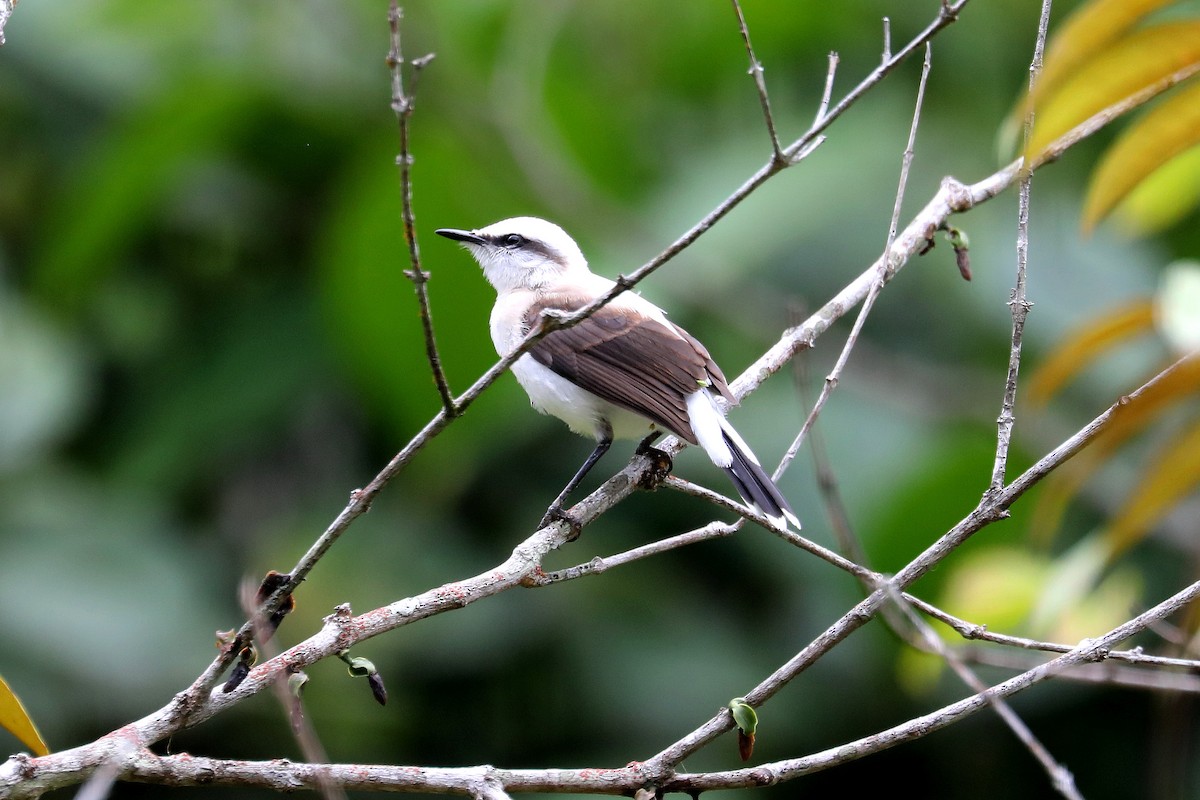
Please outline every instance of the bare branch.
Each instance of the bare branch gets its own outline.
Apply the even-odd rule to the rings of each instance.
[[[1016,281],[1009,302],[1012,319],[1012,332],[1009,360],[1001,411],[997,423],[997,447],[989,491],[999,491],[1004,482],[1014,420],[1017,385],[1021,356],[1024,323],[1031,307],[1026,295],[1026,280],[1029,240],[1029,216],[1032,170],[1022,173],[1019,184]],[[1029,92],[1033,92],[1041,71],[1052,0],[1044,0],[1030,69]],[[1031,105],[1024,120],[1024,142],[1027,146],[1032,134],[1034,119],[1034,110]]]
[[[1184,693],[1200,695],[1200,678],[1193,669],[1185,671],[1168,670],[1131,665],[1118,658],[1108,658],[1103,663],[1081,665],[1060,676],[1062,680],[1135,690],[1143,692]],[[967,645],[956,648],[962,659],[977,664],[1017,671],[1023,671],[1045,661],[1034,652],[1010,649]],[[1140,647],[1125,651],[1112,651],[1123,655],[1136,654]]]
[[[244,697],[262,690],[281,672],[304,667],[362,641],[435,614],[462,607],[527,582],[546,552],[562,543],[566,535],[549,527],[519,544],[507,561],[474,577],[452,583],[353,617],[346,608],[327,618],[321,631],[277,657],[254,668],[235,693],[215,693],[192,717],[190,722],[201,722]],[[1023,473],[996,496],[982,499],[977,508],[890,580],[898,592],[929,571],[971,535],[1005,516],[1007,507],[1049,473],[1088,444],[1122,408],[1136,402],[1146,391],[1178,370],[1181,360],[1117,403]],[[759,706],[821,655],[874,616],[887,594],[878,589],[746,696],[751,705]],[[685,757],[726,730],[731,723],[726,711],[645,764],[651,775],[665,775]],[[159,739],[180,728],[181,721],[172,704],[124,728],[125,735],[143,744]],[[583,512],[588,520],[613,503],[601,507],[595,493],[575,507],[574,513]],[[71,750],[31,761],[47,765],[77,756]],[[88,751],[102,764],[104,750]],[[51,772],[44,778],[51,782],[57,773]],[[627,477],[632,488],[637,475]],[[610,480],[610,484],[624,477],[622,473]],[[4,780],[4,770],[0,768],[0,786]],[[63,784],[46,783],[44,789]]]
[[[560,582],[603,573],[609,569],[700,542],[726,537],[740,530],[740,522],[732,524],[714,521],[698,529],[668,537],[624,552],[605,557],[596,556],[587,562],[571,567],[551,572],[536,570],[522,583],[527,587],[540,587]]]
[[[827,113],[832,94],[833,85],[838,64],[839,64],[839,56],[837,52],[830,52],[828,58],[828,68],[822,96],[814,122],[814,126],[820,124],[824,119]]]
[[[1067,653],[1073,648],[1068,644],[1041,641],[989,631],[985,626],[963,620],[919,598],[906,594],[905,599],[923,613],[945,624],[965,639],[983,641],[1017,648],[1050,652]],[[1200,672],[1200,660],[1148,655],[1138,649],[1125,651],[1113,651],[1107,655],[1109,659],[1150,666],[1177,668]]]
[[[924,250],[927,241],[952,214],[964,212],[1000,194],[1015,182],[1023,166],[1020,158],[989,177],[969,186],[947,177],[936,194],[897,237],[891,251],[869,267],[801,325],[788,329],[777,343],[731,383],[731,390],[739,400],[750,394],[801,350],[807,348],[828,328],[867,296],[876,276],[887,263],[892,267],[882,273],[886,282],[914,256]],[[368,509],[375,496],[442,430],[454,420],[443,408],[384,468],[365,488],[353,492],[349,503],[297,563],[288,580],[266,602],[263,612],[269,616],[303,579],[353,521]],[[1028,167],[1034,170],[1058,158],[1062,153],[1124,113],[1200,71],[1200,64],[1189,66],[1089,118],[1050,144]],[[569,319],[557,321],[546,319],[512,353],[496,362],[465,392],[454,401],[461,413],[535,343],[550,332],[550,322],[562,326],[580,321],[612,298],[606,296]],[[252,627],[246,622],[231,645],[174,701],[183,717],[179,727],[186,727],[192,714],[205,705],[207,693],[250,637]],[[637,455],[628,466],[570,511],[573,517],[587,522],[632,492],[646,460]],[[731,207],[728,200],[656,258],[642,267],[621,285],[627,288],[687,246]],[[761,170],[734,194],[751,191],[764,180]],[[682,448],[679,442],[669,437],[659,448],[671,453]],[[566,523],[556,523],[547,529],[565,540]],[[967,0],[962,0],[949,9],[954,12]]]
[[[365,487],[352,493],[350,501],[289,573],[291,577],[265,602],[264,613],[268,615],[292,592],[355,519],[366,511],[379,491],[406,467],[412,458],[543,337],[554,331],[580,323],[620,294],[634,286],[687,247],[771,177],[785,168],[772,161],[757,171],[717,207],[653,259],[626,276],[619,276],[613,289],[573,314],[552,317],[543,315],[538,326],[510,354],[497,361],[468,390],[441,409]],[[941,8],[936,19],[887,63],[879,66],[837,104],[833,111],[823,117],[784,151],[792,158],[813,145],[819,134],[916,49],[955,19],[958,12],[970,0],[960,0],[953,5]],[[239,649],[249,641],[253,626],[245,622],[230,645],[177,700],[183,712],[190,714],[203,705],[205,696],[231,662]],[[786,336],[768,355],[777,361],[770,372],[776,371],[800,346],[800,339]],[[1006,188],[1012,180],[994,176],[983,182],[992,188],[979,195],[981,201]],[[959,198],[944,210],[938,225],[953,211],[966,211],[973,203],[974,197]],[[831,304],[844,301],[861,289],[861,278],[839,294]],[[731,387],[740,398],[758,386],[744,383],[741,389]],[[560,522],[550,526],[562,533],[567,525]],[[852,307],[862,300],[861,295],[843,308]],[[826,321],[831,322],[845,312],[840,311]],[[781,345],[786,348],[786,356],[777,352]]]
[[[404,59],[402,54],[400,24],[402,13],[395,0],[390,1],[388,17],[392,43],[386,61],[392,76],[392,107],[398,122],[400,151],[397,160],[400,171],[403,227],[408,248],[411,267],[403,273],[412,281],[418,302],[427,358],[444,409],[453,417],[458,412],[442,366],[434,332],[429,298],[426,286],[431,275],[421,267],[413,210],[412,179],[413,158],[410,146],[410,121],[415,105],[416,86],[422,69],[433,59],[433,53],[412,61],[413,77],[411,89],[406,93],[403,78]]]
[[[1034,171],[1062,156],[1068,149],[1102,129],[1116,119],[1148,102],[1155,97],[1184,81],[1200,73],[1200,62],[1193,62],[1094,114],[1046,146],[1044,150],[1033,157],[1028,165],[1022,165],[1022,169]],[[1021,165],[1019,160],[1015,164]]]
[[[752,46],[749,32],[739,0],[731,0],[733,8],[737,18],[739,28],[750,62],[749,72],[754,80],[768,133],[771,141],[774,162],[782,166],[786,165],[787,160],[783,153],[771,109],[762,67],[755,54]]]

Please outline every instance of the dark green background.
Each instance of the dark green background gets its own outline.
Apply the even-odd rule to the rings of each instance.
[[[436,411],[403,247],[384,2],[24,2],[11,19],[0,55],[0,672],[20,694],[55,749],[83,743],[163,705],[213,658],[212,631],[239,623],[236,589],[242,578],[289,567],[348,500]],[[415,0],[405,5],[405,56],[438,55],[421,77],[412,125],[417,225],[445,370],[458,393],[495,360],[485,322],[494,294],[467,255],[431,232],[535,213],[574,233],[598,273],[632,271],[706,214],[768,158],[766,134],[730,6],[717,0],[533,2]],[[522,767],[616,766],[650,757],[761,680],[861,597],[855,581],[750,526],[738,535],[546,590],[511,592],[357,647],[381,667],[392,699],[381,709],[337,661],[314,666],[305,699],[333,761]],[[989,479],[1008,345],[1017,199],[1011,192],[958,220],[971,236],[975,281],[961,281],[946,244],[913,261],[881,297],[820,427],[853,522],[878,569],[896,570],[974,506]],[[882,250],[921,65],[912,60],[842,119],[808,162],[776,178],[640,289],[705,342],[732,378],[798,319],[860,273]],[[524,537],[591,446],[533,411],[507,375],[412,463],[310,576],[280,637],[285,645],[309,635],[337,602],[362,611],[494,566]],[[918,210],[946,174],[977,181],[997,168],[996,130],[1027,78],[1039,3],[979,1],[937,40],[904,218]],[[1088,142],[1035,180],[1026,374],[1071,326],[1154,288],[1158,267],[1197,245],[1195,233],[1140,243],[1077,235],[1080,188],[1102,142]],[[1192,706],[1148,694],[1055,682],[1018,697],[1015,706],[1092,799],[1197,789],[1191,733],[1155,738]],[[916,693],[899,676],[899,643],[877,622],[853,636],[763,709],[756,761],[793,757],[868,734],[966,694],[948,676]],[[785,140],[804,131],[816,110],[830,50],[840,53],[835,99],[879,62],[884,14],[897,47],[933,18],[938,2],[747,0],[745,9]],[[915,797],[1047,797],[1048,780],[992,713],[982,713],[948,732],[773,790],[728,796],[785,797],[883,788]],[[781,456],[845,339],[849,317],[732,416],[764,461]],[[1162,356],[1149,342],[1085,377],[1049,414],[1019,410],[1014,465],[1022,466],[1086,422]],[[692,528],[713,518],[704,502],[665,491],[632,497],[545,564],[562,567]],[[220,758],[300,757],[275,700],[266,692],[165,746]],[[1190,579],[1176,542],[1139,548],[1147,606]],[[782,483],[815,540],[832,544],[806,449]],[[1021,506],[1011,521],[988,529],[966,552],[1026,541]],[[1056,550],[1091,528],[1106,508],[1095,494],[1081,501]],[[732,737],[688,760],[688,771],[739,766]],[[691,451],[676,463],[678,473],[727,492],[724,477]],[[954,558],[916,590],[934,598]],[[118,786],[115,797],[164,796],[159,788]],[[599,472],[618,469],[631,447],[619,444]],[[187,797],[264,796],[214,788]]]

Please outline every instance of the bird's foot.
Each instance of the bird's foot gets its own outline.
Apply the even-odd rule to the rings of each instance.
[[[577,519],[564,510],[560,504],[556,502],[548,508],[545,514],[538,525],[539,529],[544,528],[553,523],[561,521],[566,523],[569,528],[568,542],[576,540],[581,535],[582,529],[582,523]]]
[[[637,449],[638,454],[646,457],[650,462],[639,478],[637,485],[641,489],[648,491],[655,491],[670,473],[673,467],[673,461],[670,455],[664,451],[645,443]]]
[[[662,431],[656,431],[651,433],[640,441],[635,451],[636,455],[647,455],[652,451],[657,452],[661,452],[652,447],[653,443],[662,436]]]

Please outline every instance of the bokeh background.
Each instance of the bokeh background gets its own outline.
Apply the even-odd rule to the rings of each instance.
[[[0,668],[56,750],[85,742],[163,705],[214,657],[212,631],[239,624],[238,582],[292,564],[360,486],[436,412],[403,245],[384,2],[24,0],[9,23],[0,65]],[[494,360],[485,319],[495,296],[467,255],[432,230],[478,226],[521,213],[550,217],[575,235],[597,271],[611,276],[641,265],[729,194],[768,158],[767,137],[730,6],[717,0],[664,0],[654,3],[412,0],[404,4],[404,56],[437,55],[420,77],[412,125],[417,228],[445,370],[459,393]],[[544,590],[512,592],[371,641],[355,651],[379,664],[392,698],[384,709],[335,661],[312,668],[307,708],[333,761],[444,765],[616,766],[652,756],[758,682],[862,595],[854,580],[750,527],[738,535]],[[974,506],[988,481],[1008,349],[1017,198],[1011,192],[957,220],[971,237],[975,280],[963,282],[945,243],[910,264],[883,294],[819,427],[842,495],[875,568],[896,570]],[[914,59],[852,109],[805,164],[775,178],[640,289],[703,340],[731,376],[867,266],[883,247],[920,70]],[[591,446],[533,411],[507,376],[416,458],[302,586],[280,643],[303,639],[338,602],[362,611],[490,567],[522,540]],[[1200,246],[1194,221],[1150,241],[1077,233],[1080,187],[1107,133],[1036,176],[1025,367],[1035,366],[1073,326],[1154,289],[1161,265]],[[1039,2],[975,3],[937,40],[904,217],[921,207],[945,174],[976,181],[998,167],[996,131],[1027,79]],[[1021,695],[1014,705],[1091,798],[1200,793],[1190,700],[1058,681]],[[756,761],[797,755],[865,735],[964,695],[957,682],[925,667],[876,622],[825,658],[763,709]],[[830,50],[840,53],[835,99],[879,63],[883,16],[898,47],[933,18],[938,2],[747,0],[745,10],[785,141],[803,132],[816,111]],[[882,789],[916,797],[1047,797],[1048,780],[992,713],[981,713],[949,731],[748,798]],[[1097,523],[1140,462],[1118,460],[1074,506],[1061,533],[1031,542],[1023,503],[915,589],[936,599],[959,570],[1028,551],[1054,556]],[[1158,342],[1127,346],[1044,411],[1019,410],[1014,468],[1027,464],[1091,418],[1164,356]],[[735,412],[735,423],[765,460],[781,456],[850,329],[848,318]],[[689,529],[713,518],[703,502],[664,491],[631,497],[545,565],[566,566]],[[280,708],[267,692],[166,744],[172,750],[235,758],[300,757]],[[1136,611],[1194,578],[1195,543],[1175,524],[1128,555],[1127,605]],[[781,483],[815,539],[832,545],[807,449]],[[732,738],[687,761],[689,771],[739,766]],[[676,471],[725,492],[724,476],[688,452]],[[120,785],[114,797],[164,796],[163,789]],[[620,467],[629,447],[616,447],[597,474]],[[214,788],[188,797],[263,796]],[[998,583],[985,599],[1004,602],[1009,586]]]

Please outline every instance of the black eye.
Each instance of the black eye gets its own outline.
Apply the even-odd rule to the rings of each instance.
[[[525,238],[518,234],[514,233],[510,233],[502,238],[503,245],[507,247],[514,248],[519,247],[525,243]]]

